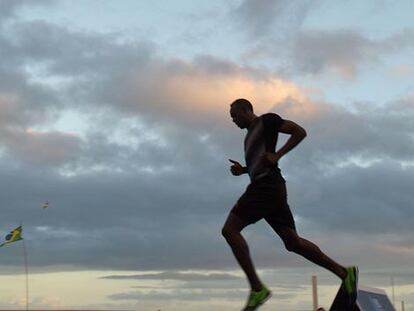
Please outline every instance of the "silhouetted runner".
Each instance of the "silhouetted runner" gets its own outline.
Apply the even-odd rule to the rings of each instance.
[[[252,105],[247,99],[237,99],[231,104],[230,113],[234,123],[241,129],[247,129],[247,134],[244,141],[244,146],[246,166],[242,166],[239,162],[229,159],[232,164],[231,173],[236,176],[248,173],[251,182],[230,212],[222,230],[223,235],[230,246],[239,264],[245,273],[251,288],[245,310],[255,310],[272,296],[270,290],[262,283],[257,274],[249,253],[248,245],[240,233],[245,227],[264,218],[267,222],[282,239],[287,250],[299,254],[314,263],[329,270],[340,278],[346,288],[352,302],[356,301],[358,276],[358,270],[356,266],[345,267],[338,264],[322,252],[317,245],[299,236],[296,230],[295,223],[287,201],[285,181],[281,174],[278,164],[279,159],[300,143],[306,136],[306,131],[300,126],[292,121],[282,119],[278,114],[268,113],[258,116],[254,114]],[[283,147],[276,151],[276,146],[279,132],[290,135]]]

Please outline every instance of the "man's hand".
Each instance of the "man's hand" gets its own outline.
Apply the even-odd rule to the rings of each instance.
[[[246,168],[244,167],[238,162],[231,159],[228,160],[232,163],[234,163],[233,164],[230,169],[232,174],[235,176],[239,176],[245,173],[246,173]]]
[[[272,165],[277,165],[278,162],[280,158],[280,155],[278,153],[266,152],[263,156],[266,161]]]

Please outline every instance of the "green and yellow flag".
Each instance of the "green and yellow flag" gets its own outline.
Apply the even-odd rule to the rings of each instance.
[[[22,226],[20,226],[14,229],[7,235],[5,239],[6,241],[0,244],[0,248],[1,247],[7,244],[18,241],[23,239],[22,236]]]

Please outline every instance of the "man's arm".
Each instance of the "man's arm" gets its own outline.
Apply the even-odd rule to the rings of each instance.
[[[284,120],[279,128],[279,132],[291,135],[284,145],[278,150],[274,153],[267,153],[266,156],[268,160],[274,164],[276,164],[280,158],[290,151],[295,147],[305,138],[307,134],[304,128],[292,121],[288,120]]]
[[[247,171],[247,167],[242,166],[239,162],[235,161],[236,160],[229,159],[230,162],[233,163],[230,170],[234,176],[239,176],[243,174],[245,174],[249,171]]]

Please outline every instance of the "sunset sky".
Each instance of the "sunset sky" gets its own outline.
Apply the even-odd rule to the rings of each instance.
[[[208,1],[172,0],[135,1],[131,0],[0,0],[0,244],[11,230],[22,224],[29,264],[30,309],[99,309],[153,311],[236,311],[244,305],[249,287],[220,231],[227,215],[249,182],[248,176],[234,177],[229,172],[229,157],[244,163],[243,142],[245,132],[232,124],[228,108],[232,101],[243,96],[252,102],[258,115],[271,111],[304,126],[309,136],[278,163],[287,182],[288,196],[300,235],[317,243],[323,251],[343,265],[359,265],[361,285],[384,288],[392,299],[391,277],[395,284],[394,297],[398,310],[403,299],[407,310],[414,310],[414,2],[410,0],[333,0],[212,0]],[[319,276],[319,304],[328,308],[341,280],[289,251],[263,220],[243,231],[260,275],[275,295],[260,311],[300,311],[311,310],[311,275]],[[21,241],[0,248],[0,309],[24,309],[26,305],[23,245]],[[281,134],[278,147],[288,138]]]

